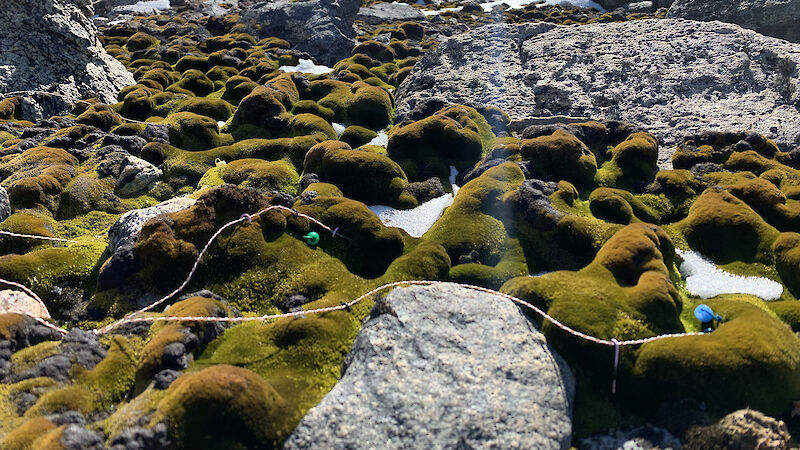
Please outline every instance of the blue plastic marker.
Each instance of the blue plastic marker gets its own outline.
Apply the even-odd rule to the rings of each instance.
[[[709,306],[705,304],[701,304],[695,308],[694,313],[695,317],[702,323],[700,324],[712,322],[714,320],[718,321],[722,321],[722,316],[714,314],[713,310]]]

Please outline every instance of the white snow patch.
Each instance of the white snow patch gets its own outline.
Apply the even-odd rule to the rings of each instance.
[[[218,121],[217,123],[218,127],[220,130],[226,125],[226,121]]]
[[[686,287],[689,292],[702,298],[709,298],[722,294],[748,294],[760,297],[765,300],[774,300],[780,298],[784,287],[778,282],[762,277],[751,276],[747,277],[732,274],[720,269],[697,252],[675,250],[684,260],[679,269],[686,280]]]
[[[338,123],[332,123],[333,128],[337,134],[337,136],[341,136],[341,134],[345,131],[346,127],[344,124]]]
[[[601,12],[606,12],[606,10],[599,4],[591,0],[546,0],[537,2],[530,0],[496,0],[481,4],[484,11],[489,12],[496,6],[504,3],[508,5],[510,9],[518,9],[523,7],[532,3],[536,3],[536,7],[540,7],[546,5],[554,5],[571,6],[596,9]]]
[[[449,12],[447,11],[457,12],[461,11],[464,7],[449,7],[447,8],[442,8],[437,10],[433,10],[423,9],[420,11],[426,16],[434,16],[438,15],[443,12]]]
[[[299,64],[296,66],[282,66],[278,69],[284,72],[297,72],[313,74],[317,75],[329,73],[333,71],[333,69],[323,65],[319,65],[315,64],[312,60],[306,59],[299,59]]]
[[[369,206],[368,208],[379,217],[385,226],[396,227],[400,228],[404,230],[413,237],[420,237],[431,228],[436,221],[442,216],[444,209],[452,204],[459,187],[455,185],[455,179],[458,173],[456,167],[451,167],[450,181],[452,186],[453,194],[446,194],[428,201],[412,209],[406,210],[400,210],[387,206],[381,205]]]
[[[131,12],[143,14],[154,14],[159,12],[170,8],[170,0],[148,0],[146,1],[141,1],[135,4],[126,6],[122,9],[127,12]]]
[[[382,130],[378,132],[378,136],[377,136],[370,141],[367,145],[373,145],[385,147],[388,145],[388,135],[386,131]]]

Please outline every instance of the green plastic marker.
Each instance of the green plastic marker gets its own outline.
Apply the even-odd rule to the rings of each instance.
[[[318,233],[313,231],[302,237],[309,246],[316,246],[319,242],[320,241],[320,237]]]

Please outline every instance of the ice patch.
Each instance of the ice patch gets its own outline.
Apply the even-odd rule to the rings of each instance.
[[[217,124],[219,129],[222,130],[225,125],[226,125],[226,121],[218,121]]]
[[[377,136],[370,141],[367,145],[373,145],[385,147],[388,145],[388,135],[385,130],[382,130],[378,132],[378,136]]]
[[[453,194],[446,194],[428,201],[412,209],[406,210],[400,210],[387,206],[381,205],[369,206],[368,208],[379,217],[385,226],[396,227],[403,229],[412,237],[420,237],[431,228],[436,221],[442,216],[444,209],[451,205],[459,188],[455,184],[455,179],[458,173],[457,169],[451,167],[450,181],[452,186]]]
[[[341,134],[345,131],[346,127],[346,126],[340,123],[332,123],[332,126],[335,131],[337,134],[337,136],[341,136]]]
[[[446,8],[442,8],[437,10],[433,10],[423,9],[420,11],[426,16],[433,16],[438,15],[443,12],[449,12],[447,11],[455,12],[459,12],[464,8],[462,7],[450,7]]]
[[[510,9],[518,9],[535,2],[537,7],[548,5],[555,5],[572,6],[584,8],[590,8],[595,9],[601,12],[606,12],[606,10],[599,4],[591,0],[545,0],[538,3],[530,0],[496,0],[481,4],[485,12],[490,12],[496,6],[504,3],[508,5]]]
[[[126,12],[130,12],[142,14],[155,14],[170,8],[170,0],[148,0],[146,1],[141,1],[132,5],[124,6],[122,9]]]
[[[329,73],[334,70],[324,65],[316,65],[312,60],[306,59],[299,59],[299,64],[296,66],[282,66],[278,69],[284,72],[297,72],[313,74],[317,75]]]
[[[719,269],[711,262],[705,259],[698,252],[675,250],[684,260],[679,269],[686,281],[686,287],[689,292],[702,298],[709,298],[722,294],[748,294],[760,297],[765,300],[774,300],[780,298],[784,287],[779,283],[766,278],[753,276],[746,277],[732,274]]]

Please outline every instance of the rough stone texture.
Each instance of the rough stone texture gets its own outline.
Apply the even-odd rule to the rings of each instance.
[[[800,45],[763,36],[735,25],[670,19],[578,26],[559,26],[546,23],[519,25],[490,25],[446,40],[434,51],[426,53],[397,92],[398,121],[411,117],[428,102],[459,103],[483,103],[500,107],[514,119],[555,116],[623,120],[655,133],[666,146],[673,145],[685,135],[704,130],[753,130],[774,137],[782,147],[800,143]],[[660,158],[670,156],[667,150]]]
[[[97,37],[97,31],[90,18],[94,14],[89,0],[16,0],[3,3],[0,13],[0,92],[7,93],[17,91],[40,90],[59,94],[64,97],[34,95],[35,103],[27,101],[23,108],[24,119],[37,120],[65,111],[78,99],[89,96],[95,96],[105,103],[114,103],[120,89],[135,82],[133,77],[122,64],[106,53]]]
[[[632,429],[622,430],[611,430],[606,433],[592,436],[579,440],[577,447],[583,450],[616,450],[620,449],[631,450],[656,450],[661,449],[666,450],[681,449],[681,441],[667,430],[649,425],[644,425]]]
[[[122,163],[121,168],[121,172],[115,184],[115,190],[118,194],[125,195],[133,195],[149,191],[161,178],[163,172],[152,164],[142,159],[132,156],[128,156]]]
[[[242,19],[260,38],[271,36],[279,37],[288,40],[295,49],[308,53],[322,64],[333,66],[337,61],[350,56],[355,45],[353,24],[357,13],[361,4],[361,0],[278,0],[270,2],[262,2],[255,5],[244,13]]]
[[[334,449],[381,448],[569,448],[571,437],[571,401],[574,391],[574,379],[566,365],[548,346],[544,338],[511,302],[498,296],[478,292],[445,283],[432,286],[399,288],[377,302],[370,317],[366,320],[345,363],[343,377],[330,393],[307,414],[285,444],[285,448],[330,448]]]
[[[7,192],[4,187],[0,186],[0,222],[6,220],[11,214],[11,209],[10,200]]]
[[[746,28],[754,30],[764,35],[771,36],[795,42],[800,42],[800,0],[675,0],[667,14],[667,18],[680,18],[703,21],[709,21],[718,20],[724,22],[734,23]]]
[[[367,7],[363,7],[358,10],[357,19],[369,24],[375,25],[383,23],[399,21],[412,21],[425,20],[425,15],[418,9],[407,4],[399,3],[377,3]]]
[[[21,291],[11,290],[2,290],[0,293],[0,314],[7,313],[24,313],[34,317],[45,318],[50,318],[50,315],[46,307],[29,295]]]
[[[194,199],[186,197],[177,197],[148,208],[141,209],[130,211],[122,215],[112,226],[109,231],[109,250],[111,254],[115,253],[119,248],[125,245],[133,245],[145,222],[150,219],[163,214],[173,213],[190,207],[195,203]]]
[[[742,449],[756,449],[760,450],[775,449],[789,449],[791,437],[784,422],[767,416],[757,411],[745,409],[728,414],[716,424],[705,427],[697,427],[690,429],[687,433],[685,444],[683,448],[687,450],[711,448]]]

